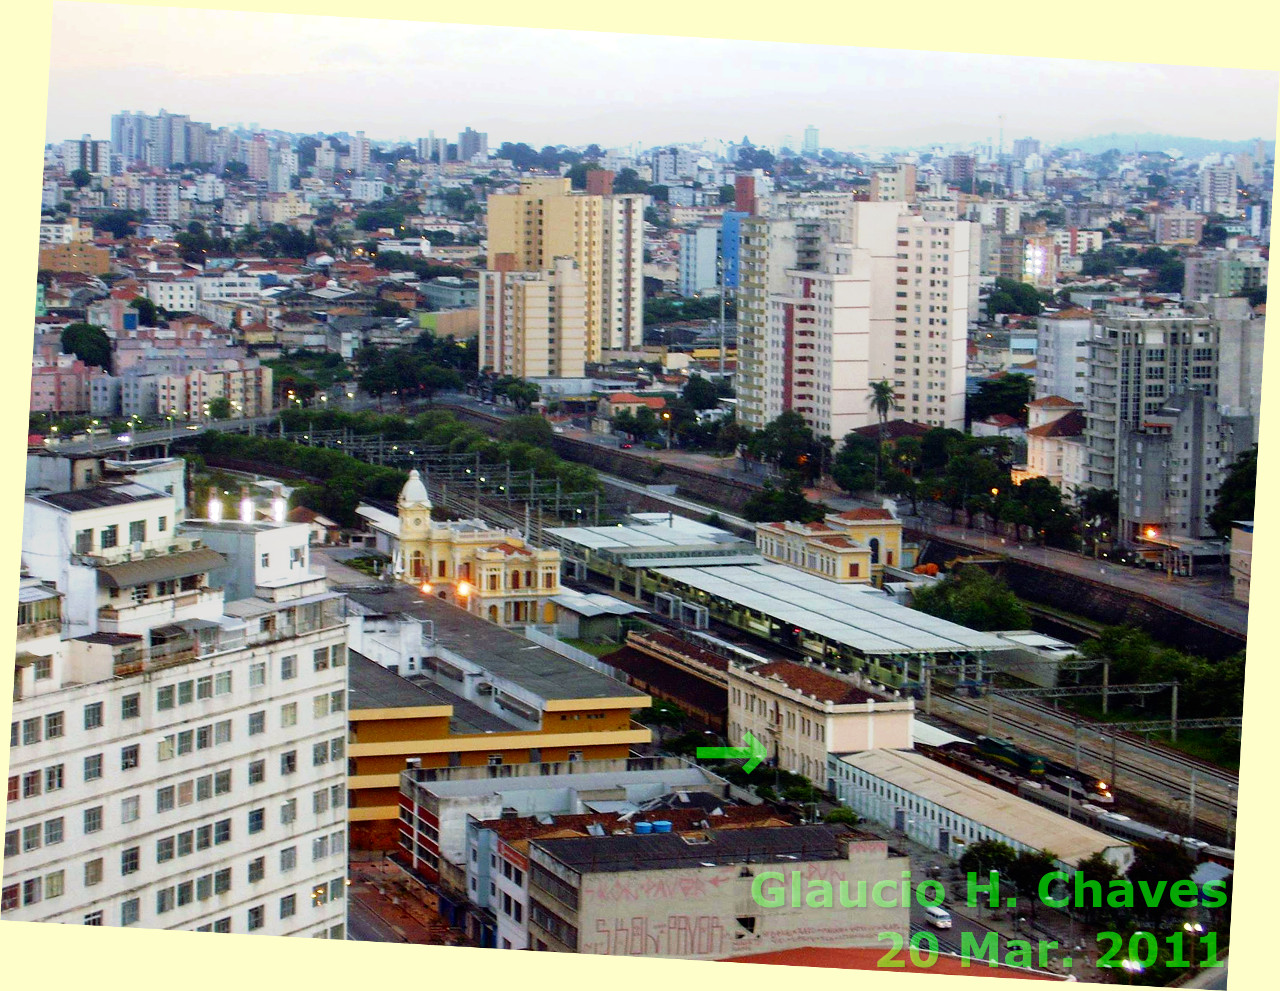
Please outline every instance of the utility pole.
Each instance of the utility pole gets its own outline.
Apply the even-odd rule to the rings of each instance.
[[[1188,833],[1194,833],[1195,829],[1195,821],[1196,786],[1197,772],[1193,767],[1190,771],[1190,777],[1188,807]]]
[[[932,666],[927,660],[922,662],[923,670],[924,692],[925,711],[927,715],[932,715],[933,710],[932,703]]]
[[[719,372],[721,383],[724,379],[726,362],[725,302],[725,297],[723,243],[717,260],[719,291]]]
[[[1172,689],[1171,708],[1171,742],[1176,742],[1177,738],[1177,719],[1178,697],[1178,684],[1175,682]]]

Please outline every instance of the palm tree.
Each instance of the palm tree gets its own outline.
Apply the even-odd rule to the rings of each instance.
[[[893,388],[887,380],[872,383],[872,391],[868,401],[877,414],[879,422],[879,435],[877,447],[875,478],[875,490],[879,491],[881,453],[886,437],[886,426],[889,413],[901,409],[897,404]]]

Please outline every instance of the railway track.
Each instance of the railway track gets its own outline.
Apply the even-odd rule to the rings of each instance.
[[[1126,749],[1118,749],[1116,762],[1117,778],[1123,775],[1147,784],[1148,788],[1141,791],[1126,781],[1118,787],[1160,804],[1167,804],[1175,789],[1185,794],[1190,788],[1171,782],[1168,769],[1151,768],[1149,764],[1140,764],[1125,758]],[[996,720],[1000,726],[1030,738],[1039,749],[1070,760],[1074,752],[1069,727],[1048,727],[1030,720],[1012,715],[1007,711],[997,711]],[[1212,782],[1197,782],[1196,801],[1198,812],[1218,811],[1213,818],[1201,816],[1206,823],[1221,828],[1227,824],[1228,815],[1234,807],[1232,799],[1212,791]],[[1082,758],[1087,757],[1102,771],[1110,768],[1110,746],[1100,747],[1082,733],[1080,750]],[[955,696],[935,696],[935,702],[940,700],[974,714],[973,723],[985,723],[987,713],[985,705]],[[1155,748],[1137,745],[1137,741],[1123,739],[1123,745],[1163,758],[1167,755]],[[1105,724],[1090,724],[1089,735],[1104,731]],[[1187,769],[1203,770],[1201,764],[1190,758]],[[1220,776],[1225,773],[1216,769],[1216,774]]]

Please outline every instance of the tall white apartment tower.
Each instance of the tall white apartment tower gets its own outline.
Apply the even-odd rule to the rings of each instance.
[[[258,583],[251,597],[229,602],[208,581],[228,560],[190,535],[174,533],[175,497],[132,483],[56,493],[30,491],[26,500],[5,834],[1,914],[4,920],[344,938],[346,897],[346,634],[343,596],[326,591],[323,577],[306,568],[307,527],[284,524],[216,524],[242,529],[237,554],[252,554]],[[297,544],[301,568],[289,552],[277,567],[280,542]]]

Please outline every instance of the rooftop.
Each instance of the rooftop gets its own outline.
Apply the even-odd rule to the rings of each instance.
[[[820,700],[839,705],[861,704],[867,702],[885,701],[883,697],[860,688],[842,679],[809,666],[785,660],[778,660],[750,669],[752,674],[765,678],[778,679],[788,686]]]
[[[537,840],[533,844],[567,867],[581,874],[612,873],[645,870],[660,870],[745,863],[810,862],[848,859],[840,840],[871,838],[839,825],[814,825],[699,831],[697,842],[691,842],[678,832],[637,835],[593,836]]]
[[[873,750],[839,756],[839,760],[961,816],[980,823],[1010,839],[1034,849],[1048,849],[1068,865],[1074,865],[1098,852],[1130,845],[1122,841],[914,752],[897,750]]]
[[[340,587],[349,597],[349,601],[367,613],[375,615],[403,615],[433,623],[436,643],[482,668],[492,676],[505,679],[524,688],[544,700],[643,697],[642,693],[621,682],[529,641],[519,634],[493,624],[435,596],[423,595],[416,587],[397,583]]]
[[[417,682],[404,678],[354,650],[349,650],[349,708],[354,714],[362,710],[451,706],[450,732],[463,735],[490,732],[514,732],[519,728],[470,701],[454,694],[434,683]]]
[[[653,569],[662,577],[773,618],[855,650],[859,655],[1008,649],[1009,645],[995,636],[970,629],[901,605],[881,590],[868,585],[836,583],[784,565],[767,564],[758,566],[682,567]]]
[[[125,505],[152,500],[172,499],[172,497],[145,486],[133,482],[117,485],[102,485],[91,488],[67,492],[49,493],[32,493],[30,497],[70,512],[76,512]]]

